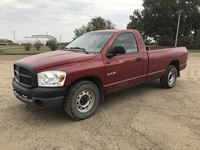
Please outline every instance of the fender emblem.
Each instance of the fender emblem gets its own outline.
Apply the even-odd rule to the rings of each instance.
[[[107,76],[115,75],[117,73],[115,72],[109,72],[111,73],[107,73]]]

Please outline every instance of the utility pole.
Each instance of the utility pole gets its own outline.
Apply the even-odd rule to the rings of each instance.
[[[15,31],[13,31],[13,35],[14,43],[16,39],[15,38]]]
[[[177,47],[178,38],[180,25],[181,13],[180,9],[179,11],[177,24],[177,28],[175,40],[175,47]],[[177,0],[177,4],[179,5],[179,0]]]
[[[60,34],[60,44],[62,39],[61,35]]]

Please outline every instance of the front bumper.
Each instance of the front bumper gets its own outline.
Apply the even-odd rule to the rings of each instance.
[[[67,91],[67,87],[63,87],[47,88],[38,87],[30,89],[22,86],[23,85],[18,84],[13,78],[12,86],[13,84],[13,90],[16,97],[21,101],[27,104],[35,106],[46,107],[62,107],[65,95],[66,95]]]

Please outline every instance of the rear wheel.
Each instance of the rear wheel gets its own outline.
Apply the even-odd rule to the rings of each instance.
[[[98,86],[92,82],[88,81],[80,81],[76,83],[70,88],[70,89],[67,97],[65,101],[64,108],[66,113],[71,117],[76,120],[86,119],[95,113],[98,107],[100,99],[100,94]]]
[[[169,66],[168,66],[167,70],[164,76],[160,78],[160,82],[162,87],[165,88],[171,88],[175,86],[177,77],[177,68],[175,66],[171,65]]]

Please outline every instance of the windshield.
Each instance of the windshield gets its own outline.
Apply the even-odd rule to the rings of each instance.
[[[113,32],[90,32],[92,33],[87,33],[81,36],[73,41],[68,45],[67,45],[66,49],[70,50],[71,49],[79,51],[82,50],[80,49],[84,50],[89,53],[96,53],[100,52],[102,48],[103,48],[106,43],[110,38],[112,36]]]

